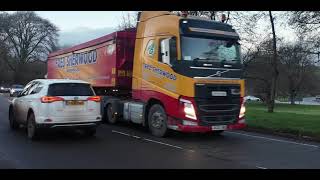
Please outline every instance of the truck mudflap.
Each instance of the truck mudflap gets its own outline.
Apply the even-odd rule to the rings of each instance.
[[[214,127],[223,127],[223,129],[216,129],[212,126],[201,126],[197,124],[198,125],[184,125],[180,123],[171,124],[170,122],[182,122],[182,119],[181,121],[173,120],[172,116],[168,118],[170,119],[169,121],[168,128],[174,130],[184,132],[198,132],[202,133],[214,131],[219,130],[233,130],[242,129],[246,127],[245,119],[243,118],[239,120],[234,124],[224,125],[220,125]]]

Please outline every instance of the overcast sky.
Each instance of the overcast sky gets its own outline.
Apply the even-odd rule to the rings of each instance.
[[[133,13],[133,11],[35,11],[38,15],[46,19],[47,19],[58,27],[60,31],[60,39],[59,37],[60,44],[74,44],[87,41],[91,39],[96,38],[109,33],[113,31],[118,25],[122,16],[128,13]],[[287,40],[291,41],[295,39],[292,29],[288,27],[283,27],[276,25],[277,35],[283,37]],[[266,34],[265,26],[269,24],[269,22],[261,22],[258,26],[260,27],[258,31],[262,36]]]
[[[116,28],[119,23],[119,18],[123,15],[121,14],[125,14],[129,11],[36,11],[36,13],[40,16],[49,20],[53,23],[62,31],[70,31],[80,27],[84,27],[92,29],[95,29],[109,27]]]

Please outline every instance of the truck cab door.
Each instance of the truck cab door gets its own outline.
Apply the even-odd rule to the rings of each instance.
[[[176,79],[175,73],[172,68],[172,63],[177,60],[176,37],[160,37],[159,40],[159,48],[158,65],[160,69],[165,71],[166,75],[160,80],[159,85],[161,87],[169,91],[174,92],[176,91],[176,83],[174,82]]]

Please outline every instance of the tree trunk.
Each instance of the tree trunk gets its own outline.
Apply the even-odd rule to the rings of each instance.
[[[295,104],[295,97],[296,93],[294,92],[296,92],[294,88],[294,82],[292,81],[294,81],[290,76],[289,81],[289,91],[290,95],[289,93],[290,99],[290,104],[293,105]]]
[[[14,72],[14,83],[19,84],[21,79],[20,77],[21,71],[21,63],[17,63],[16,68]]]
[[[271,86],[270,101],[268,104],[268,112],[270,112],[270,113],[274,111],[274,102],[276,94],[276,88],[278,76],[277,61],[277,51],[276,36],[274,24],[274,20],[271,11],[269,11],[270,20],[272,29],[273,39],[273,57],[271,65],[272,65],[272,77]]]
[[[295,105],[295,99],[296,95],[295,97],[295,92],[296,91],[292,90],[290,92],[290,103],[291,105]]]

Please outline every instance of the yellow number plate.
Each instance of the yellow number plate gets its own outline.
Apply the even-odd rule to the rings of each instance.
[[[66,101],[66,105],[83,105],[84,103],[84,101],[83,101],[69,100],[71,101]]]

